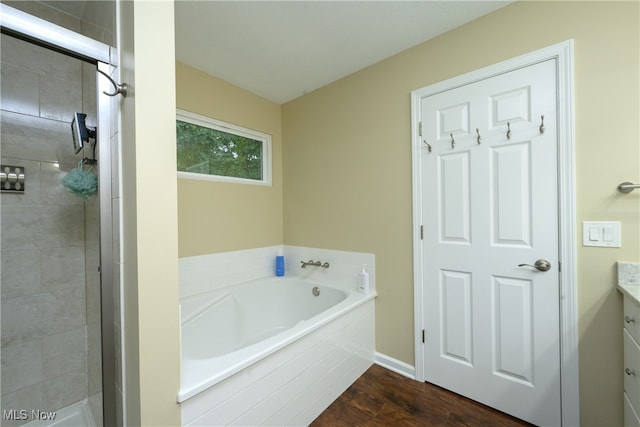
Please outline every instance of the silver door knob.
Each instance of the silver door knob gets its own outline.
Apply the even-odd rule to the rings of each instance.
[[[545,272],[550,270],[551,268],[551,263],[548,261],[544,259],[539,259],[535,261],[534,265],[526,264],[519,264],[518,267],[522,267],[527,266],[535,268],[540,271],[541,271]]]

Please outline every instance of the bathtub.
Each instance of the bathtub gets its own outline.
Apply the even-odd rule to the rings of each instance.
[[[181,338],[182,358],[181,387],[177,399],[182,405],[183,425],[274,424],[292,424],[297,417],[302,424],[310,422],[354,380],[373,363],[373,300],[375,293],[360,295],[351,284],[339,286],[291,277],[273,277],[248,282],[210,292],[181,299]],[[327,381],[327,372],[343,365],[336,373],[338,377],[329,388],[336,388],[337,395],[330,396],[303,415],[287,413],[287,400],[294,400],[303,391],[318,396],[326,393],[327,385],[320,385],[320,390],[312,391],[319,380]],[[265,403],[265,398],[273,399],[280,394],[283,404]],[[316,369],[318,375],[309,374]],[[303,406],[315,406],[305,402]]]

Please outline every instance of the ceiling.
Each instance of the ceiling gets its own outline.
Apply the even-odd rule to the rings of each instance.
[[[175,0],[175,15],[176,59],[188,65],[277,103],[283,103],[305,94],[507,5],[513,2],[508,0],[445,0],[441,1],[425,0],[375,0],[337,1],[323,0],[307,1]],[[78,17],[82,17],[87,1],[71,0],[43,0],[43,2]]]
[[[175,6],[176,59],[191,66],[277,103],[283,103],[305,94],[511,3],[511,1],[400,1],[176,1]]]

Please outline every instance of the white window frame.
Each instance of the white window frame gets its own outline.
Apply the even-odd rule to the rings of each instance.
[[[176,109],[176,120],[185,122],[204,127],[241,136],[255,140],[261,141],[263,145],[262,156],[262,180],[257,180],[245,178],[177,171],[178,178],[233,183],[250,184],[255,185],[268,186],[272,186],[272,140],[270,135],[250,129],[228,123],[198,114],[183,110]]]

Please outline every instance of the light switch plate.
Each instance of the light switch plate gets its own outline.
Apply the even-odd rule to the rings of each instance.
[[[618,221],[583,221],[583,246],[612,247],[621,247],[621,223]]]

